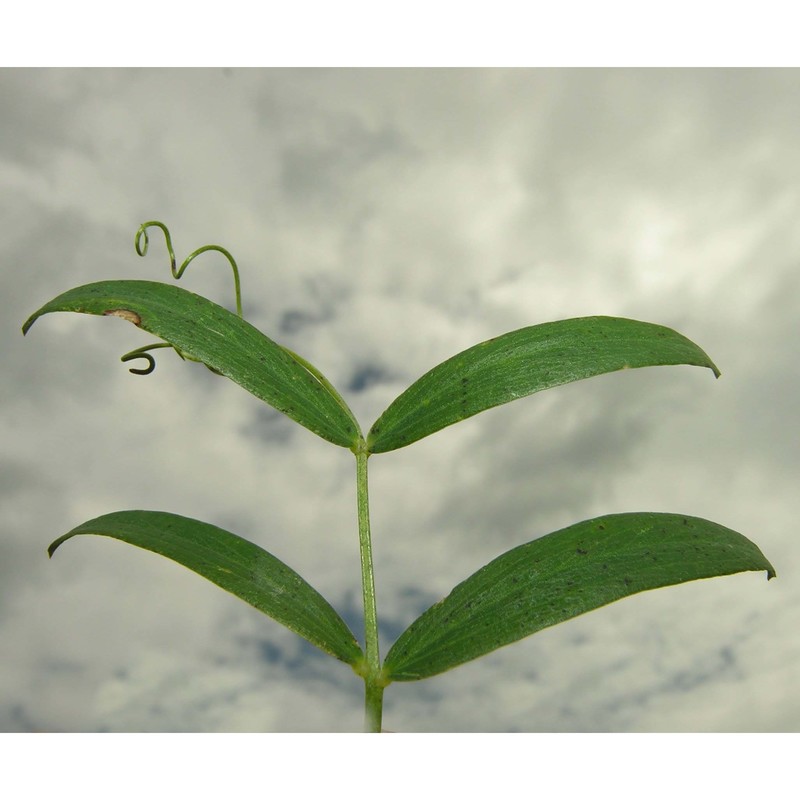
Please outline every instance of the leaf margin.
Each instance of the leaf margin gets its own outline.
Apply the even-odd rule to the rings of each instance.
[[[245,320],[209,299],[172,284],[140,280],[109,280],[82,285],[64,292],[46,303],[31,315],[21,327],[25,336],[36,320],[46,314],[61,311],[122,318],[162,339],[184,355],[201,362],[327,441],[349,449],[357,448],[364,438],[353,413],[318,370],[309,369],[306,362],[271,339]],[[198,325],[198,314],[206,326]]]
[[[408,445],[481,412],[550,388],[623,369],[684,364],[709,368],[719,378],[720,370],[701,348],[682,334],[662,325],[622,317],[593,316],[558,320],[513,330],[467,348],[430,369],[393,400],[373,424],[367,435],[367,448],[370,453],[388,452]],[[599,345],[613,336],[621,346],[618,352],[603,351]],[[507,357],[501,374],[497,374],[497,367],[504,350]],[[478,385],[477,396],[467,396]],[[531,367],[542,370],[541,378]],[[574,357],[574,364],[567,361],[566,356]],[[609,362],[600,367],[600,358]],[[541,362],[530,361],[535,355]]]
[[[455,586],[449,594],[426,610],[404,630],[387,653],[382,667],[387,680],[401,682],[419,680],[437,675],[528,637],[539,631],[639,593],[691,581],[749,571],[766,571],[768,581],[777,575],[774,568],[755,544],[741,534],[717,523],[689,515],[659,512],[628,512],[605,515],[580,522],[517,546],[495,558]],[[440,634],[464,608],[468,612],[455,622],[467,635],[482,615],[487,612],[495,637],[501,623],[488,612],[471,610],[494,595],[493,603],[504,602],[500,591],[506,592],[508,602],[520,602],[517,589],[504,586],[492,573],[502,571],[519,559],[532,558],[552,546],[566,545],[562,558],[580,570],[588,564],[589,546],[581,547],[572,537],[588,536],[592,526],[604,532],[616,522],[630,522],[634,524],[667,525],[686,532],[700,527],[724,535],[728,542],[724,546],[719,542],[702,541],[704,548],[712,544],[724,550],[737,544],[753,558],[749,563],[743,556],[739,567],[707,568],[685,577],[642,585],[632,589],[633,579],[623,576],[624,591],[611,592],[605,599],[563,616],[545,617],[543,624],[528,624],[523,633],[504,634],[490,646],[474,648],[472,656],[454,654],[452,642],[446,646],[446,636]],[[573,575],[561,603],[567,595],[579,608],[586,585],[579,575]],[[556,572],[541,575],[543,584],[566,577],[563,573],[569,568],[563,566]],[[424,664],[424,651],[438,648],[445,655],[429,656],[427,671],[418,665],[421,659]],[[509,571],[502,580],[514,582],[514,574]],[[639,554],[644,558],[652,557],[649,550]],[[481,589],[473,598],[470,591]],[[624,537],[624,529],[614,535]],[[411,667],[417,662],[416,671]]]

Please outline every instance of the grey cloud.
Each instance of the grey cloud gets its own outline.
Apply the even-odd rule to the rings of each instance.
[[[662,616],[638,617],[637,602],[553,629],[430,682],[388,688],[386,726],[397,729],[640,730],[660,724],[703,728],[792,727],[793,690],[770,678],[766,657],[786,671],[796,660],[796,589],[788,578],[797,548],[784,529],[792,518],[797,466],[795,439],[797,279],[798,71],[466,70],[20,71],[0,73],[3,106],[0,294],[4,379],[0,393],[4,418],[3,592],[0,724],[14,730],[359,729],[359,682],[346,667],[310,659],[289,632],[252,614],[219,611],[212,586],[163,579],[165,610],[148,605],[150,574],[89,546],[50,564],[43,553],[51,530],[116,507],[154,506],[207,518],[266,544],[319,585],[361,635],[352,460],[209,373],[164,354],[154,377],[135,379],[118,362],[133,332],[90,320],[41,320],[24,340],[19,329],[27,314],[62,290],[97,279],[135,277],[168,280],[161,241],[144,263],[132,253],[132,234],[141,219],[162,218],[171,227],[179,251],[215,240],[234,251],[243,273],[245,317],[322,368],[369,423],[420,372],[467,346],[514,327],[586,313],[615,313],[672,325],[700,343],[724,370],[720,383],[689,368],[633,371],[564,387],[488,412],[407,449],[370,459],[383,645],[456,582],[512,545],[595,514],[676,502],[745,529],[777,564],[779,581],[704,594],[674,592]],[[229,300],[230,274],[213,268],[194,272],[185,288]],[[721,618],[743,626],[757,607],[763,629],[749,644],[719,630]],[[698,622],[681,640],[669,635],[672,616]],[[713,703],[741,690],[757,704]],[[713,614],[693,615],[698,604],[726,598]]]
[[[329,203],[348,196],[361,173],[371,164],[403,154],[404,149],[401,137],[390,129],[371,131],[365,129],[353,119],[346,119],[340,125],[336,119],[326,133],[324,144],[318,145],[303,143],[287,146],[282,156],[281,183],[290,201],[306,204],[322,201]]]
[[[284,444],[289,442],[295,429],[295,423],[280,412],[266,405],[259,405],[254,412],[252,420],[241,428],[242,435],[249,439],[254,437],[263,443]]]
[[[362,392],[379,383],[385,382],[389,376],[383,368],[377,365],[367,364],[355,370],[347,385],[347,390],[353,392]]]
[[[0,106],[8,111],[0,118],[0,150],[6,158],[32,166],[40,166],[52,157],[52,148],[65,146],[65,133],[70,145],[75,145],[69,125],[73,115],[73,109],[82,92],[81,82],[69,81],[64,73],[47,70],[17,69],[4,69],[0,77]],[[82,73],[76,72],[72,77],[77,78]]]
[[[460,458],[483,466],[462,486],[450,485],[434,524],[470,540],[490,538],[498,546],[527,541],[549,530],[546,525],[567,525],[591,516],[592,510],[606,506],[609,511],[617,502],[613,489],[645,456],[644,442],[674,407],[670,401],[672,377],[667,369],[660,375],[610,375],[551,390],[555,396],[536,395],[514,402],[513,406],[477,417],[470,423],[481,427],[473,443],[460,454]]]

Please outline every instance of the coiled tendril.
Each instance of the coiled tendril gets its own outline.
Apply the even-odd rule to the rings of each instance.
[[[151,220],[141,224],[136,234],[134,243],[136,252],[139,256],[143,257],[147,254],[149,246],[148,228],[157,227],[162,230],[170,260],[170,267],[173,278],[177,280],[181,278],[189,264],[199,255],[208,251],[218,251],[227,258],[233,271],[236,308],[237,315],[242,319],[241,287],[238,268],[235,260],[228,250],[218,245],[206,245],[195,250],[186,258],[178,269],[169,230],[161,221]],[[148,362],[147,368],[128,368],[131,373],[141,375],[147,375],[155,370],[155,360],[149,351],[160,348],[170,347],[184,360],[199,361],[174,346],[167,343],[160,342],[138,348],[121,357],[122,363],[137,359],[143,359]],[[220,374],[212,368],[208,367],[213,372]]]

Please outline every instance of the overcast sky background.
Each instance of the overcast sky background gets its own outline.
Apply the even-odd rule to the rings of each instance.
[[[235,385],[163,350],[150,377],[131,376],[118,357],[152,338],[116,321],[63,313],[42,318],[24,340],[19,328],[30,313],[67,288],[103,279],[171,280],[163,243],[154,231],[147,259],[135,256],[132,239],[140,221],[159,218],[170,227],[178,258],[209,242],[229,248],[240,264],[245,318],[319,367],[343,393],[366,431],[391,400],[429,368],[468,346],[512,329],[560,318],[599,314],[627,316],[672,326],[703,346],[723,372],[671,366],[613,374],[565,386],[486,412],[409,447],[370,459],[372,518],[383,654],[407,624],[469,574],[509,548],[585,518],[624,510],[674,511],[713,519],[752,538],[777,568],[777,581],[751,572],[638,595],[543,632],[436,678],[387,689],[384,725],[399,731],[797,731],[800,727],[800,555],[795,528],[798,475],[798,308],[800,304],[800,72],[796,70],[178,70],[0,70],[0,339],[2,346],[0,494],[0,731],[330,731],[362,728],[363,684],[352,672],[242,602],[168,560],[109,539],[81,536],[47,560],[48,542],[83,521],[121,508],[159,509],[207,520],[257,542],[294,568],[329,600],[362,638],[353,457],[276,413]],[[191,264],[180,285],[234,308],[227,264],[210,253]]]

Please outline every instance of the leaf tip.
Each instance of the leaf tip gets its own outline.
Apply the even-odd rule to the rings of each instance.
[[[71,537],[72,533],[61,536],[54,541],[47,547],[48,558],[52,558],[55,552],[65,540]]]
[[[38,311],[30,316],[25,322],[22,327],[22,332],[23,336],[26,335],[29,330],[38,317],[40,313]]]

